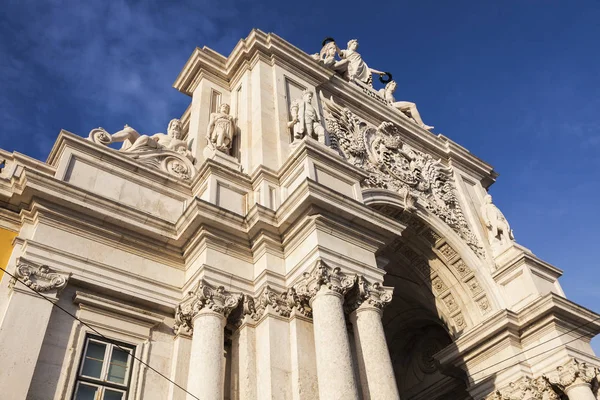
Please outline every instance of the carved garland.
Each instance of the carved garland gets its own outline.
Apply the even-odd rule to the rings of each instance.
[[[390,122],[383,122],[377,129],[363,121],[348,109],[338,105],[331,99],[327,99],[320,93],[321,98],[325,106],[326,125],[330,138],[330,146],[350,163],[369,172],[369,178],[361,184],[366,187],[389,189],[402,194],[410,207],[418,200],[429,211],[441,219],[456,232],[479,257],[484,257],[484,251],[478,240],[470,229],[464,216],[457,196],[451,168],[443,166],[439,160],[434,160],[430,155],[417,150],[409,145],[402,142],[398,128]]]

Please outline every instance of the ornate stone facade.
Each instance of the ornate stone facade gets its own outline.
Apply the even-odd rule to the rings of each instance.
[[[226,57],[206,48],[196,48],[175,82],[175,88],[191,98],[188,110],[169,123],[166,134],[143,135],[128,125],[113,134],[97,127],[86,138],[62,130],[46,163],[0,149],[0,227],[14,232],[10,257],[0,284],[0,360],[12,367],[0,374],[0,391],[8,400],[77,398],[88,386],[100,397],[114,390],[131,399],[205,400],[320,399],[370,400],[591,399],[598,394],[598,361],[589,342],[600,329],[600,316],[566,299],[557,278],[563,273],[515,242],[508,221],[486,195],[497,174],[486,164],[446,137],[432,134],[413,103],[396,101],[391,73],[369,67],[369,52],[352,39],[344,50],[328,37],[317,55],[306,54],[276,35],[254,30]],[[117,345],[129,350],[126,379],[109,383],[108,364]],[[100,379],[81,366],[89,359],[101,360]],[[87,358],[91,342],[106,350]]]

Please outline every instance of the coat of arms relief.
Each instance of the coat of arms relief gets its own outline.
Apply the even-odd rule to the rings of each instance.
[[[331,99],[327,99],[320,93],[324,106],[326,127],[330,138],[330,146],[350,163],[368,172],[369,177],[362,183],[363,187],[387,189],[402,194],[408,210],[414,210],[418,201],[428,211],[437,216],[456,232],[479,257],[484,257],[484,251],[478,240],[469,227],[457,197],[452,168],[444,165],[430,155],[420,151],[402,141],[398,127],[391,122],[384,122],[378,127],[368,124],[347,108],[340,106]]]

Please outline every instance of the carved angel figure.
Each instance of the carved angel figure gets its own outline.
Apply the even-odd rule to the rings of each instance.
[[[492,196],[488,194],[484,199],[484,203],[481,208],[481,214],[488,231],[488,239],[491,245],[494,245],[498,243],[505,244],[514,239],[513,231],[511,229],[507,220],[503,214],[492,202]]]
[[[220,105],[219,112],[211,113],[206,135],[209,146],[224,153],[229,154],[232,144],[233,137],[235,134],[235,125],[233,117],[229,115],[230,109],[229,105],[224,103]]]
[[[434,127],[425,124],[422,119],[418,110],[415,103],[410,102],[406,101],[396,101],[393,95],[397,87],[397,83],[393,80],[386,84],[384,88],[379,91],[380,95],[393,107],[412,118],[416,123],[424,129],[428,130],[432,130]]]
[[[308,136],[317,139],[321,142],[324,142],[324,136],[325,132],[323,127],[320,122],[319,113],[312,104],[313,93],[308,90],[304,90],[302,99],[294,100],[291,105],[290,112],[293,120],[288,123],[288,127],[292,128],[295,140],[301,139],[305,136]]]

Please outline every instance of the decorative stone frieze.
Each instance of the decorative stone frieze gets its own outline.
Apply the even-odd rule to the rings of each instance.
[[[53,292],[58,295],[66,286],[71,273],[60,272],[52,269],[46,265],[40,265],[24,259],[20,257],[17,261],[17,266],[15,270],[15,276],[24,284],[37,292],[44,293]],[[13,278],[13,284],[16,283]]]
[[[377,282],[373,283],[369,283],[363,276],[358,275],[356,288],[351,293],[346,301],[345,306],[346,312],[350,313],[351,312],[361,308],[369,307],[381,310],[388,305],[392,301],[393,289],[392,287],[386,287]]]
[[[193,319],[202,309],[207,309],[224,316],[228,317],[232,310],[236,308],[242,299],[243,295],[239,293],[231,293],[225,290],[224,286],[219,286],[215,287],[207,283],[205,280],[201,279],[193,290],[189,292],[185,298],[176,309],[175,318],[174,330],[176,334],[182,333],[187,334],[191,334],[193,330]]]
[[[454,230],[478,256],[483,257],[484,253],[482,246],[469,227],[457,197],[452,168],[444,166],[440,160],[436,160],[430,155],[422,152],[403,142],[398,127],[389,122],[384,122],[378,127],[371,126],[348,109],[338,105],[331,99],[327,99],[321,94],[326,116],[326,126],[330,136],[330,146],[350,163],[368,172],[369,178],[362,182],[363,186],[387,189],[403,194],[418,201],[430,212],[438,217]]]
[[[318,260],[312,270],[303,274],[303,279],[293,286],[298,295],[307,299],[312,299],[319,291],[323,287],[340,294],[344,295],[355,285],[357,278],[355,275],[347,275],[341,272],[339,267],[332,268],[326,265],[324,261]]]
[[[511,382],[507,387],[495,391],[484,399],[486,400],[558,400],[561,398],[553,389],[551,385],[544,376],[533,379],[528,377],[524,377],[514,382]]]

